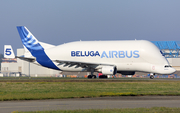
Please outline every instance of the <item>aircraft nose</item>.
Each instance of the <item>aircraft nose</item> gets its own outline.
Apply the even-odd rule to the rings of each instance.
[[[173,68],[171,69],[172,73],[176,72],[176,70],[177,69]]]

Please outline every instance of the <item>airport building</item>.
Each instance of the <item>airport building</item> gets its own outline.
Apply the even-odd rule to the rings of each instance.
[[[82,76],[90,74],[91,73],[83,72],[63,72],[51,69],[46,68],[41,66],[35,65],[37,64],[29,63],[29,62],[18,59],[3,59],[3,61],[1,64],[1,72],[6,76],[23,76],[40,77],[45,77],[58,76],[63,74],[68,75],[72,75],[72,74],[80,76]],[[172,67],[174,67],[177,71],[176,73],[177,75],[179,71],[180,73],[180,51],[179,53],[180,47],[180,42],[176,41],[152,41],[162,52],[162,53],[167,59]],[[24,50],[23,48],[21,49],[17,49],[17,56],[20,56],[24,54]]]
[[[152,43],[153,43],[160,49],[162,53],[167,59],[172,67],[173,67],[178,71],[180,71],[180,41],[152,41]]]
[[[59,71],[55,71],[57,70],[49,69],[41,66],[35,65],[37,64],[29,63],[29,62],[18,59],[3,59],[1,65],[1,72],[4,73],[5,76],[24,76],[41,77],[45,77],[56,76],[60,74],[61,72]],[[20,56],[24,54],[24,50],[23,48],[21,49],[17,49],[17,56]]]

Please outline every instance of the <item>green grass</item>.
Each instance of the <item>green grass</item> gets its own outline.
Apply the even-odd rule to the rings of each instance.
[[[52,99],[73,98],[80,98],[93,97],[114,96],[134,96],[155,95],[175,95],[179,96],[180,94],[180,82],[178,81],[172,81],[166,82],[162,81],[142,82],[134,81],[136,82],[0,82],[0,101],[13,100],[25,100],[46,99]]]
[[[155,107],[151,108],[133,108],[117,109],[96,109],[80,110],[65,110],[49,111],[42,111],[26,112],[21,112],[15,111],[12,113],[180,113],[180,108],[175,108],[159,107]]]

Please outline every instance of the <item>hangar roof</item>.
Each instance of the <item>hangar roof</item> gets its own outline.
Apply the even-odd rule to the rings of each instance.
[[[162,51],[163,55],[167,58],[180,58],[180,52],[179,54],[180,50],[179,52],[180,48],[180,41],[150,41],[153,43]]]

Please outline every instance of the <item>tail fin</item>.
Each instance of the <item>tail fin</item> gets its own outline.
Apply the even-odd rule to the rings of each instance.
[[[39,42],[28,29],[24,26],[18,26],[17,28],[23,44],[29,51],[35,58],[36,56],[36,61],[41,65],[46,67],[54,69],[59,70],[59,69],[52,61],[45,52],[44,49],[43,45],[44,46],[47,46],[44,48],[48,47],[48,48],[53,46],[44,43],[44,44]]]
[[[15,56],[11,45],[4,45],[4,58],[15,58]]]
[[[41,51],[45,49],[40,45],[40,43],[39,42],[28,29],[24,26],[18,26],[17,28],[20,36],[21,38],[21,40],[23,44],[32,54],[36,51],[42,50]]]

